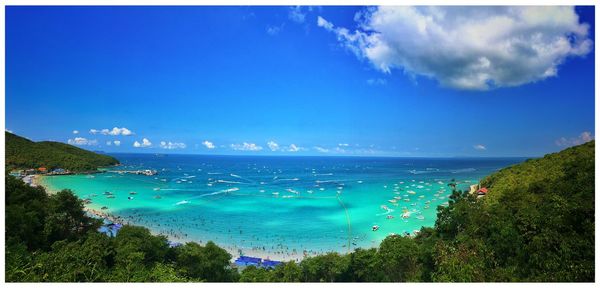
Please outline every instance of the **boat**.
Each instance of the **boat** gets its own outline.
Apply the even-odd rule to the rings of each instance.
[[[395,196],[394,199],[399,200],[403,199],[399,196]]]
[[[159,191],[161,189],[158,187],[152,189],[155,191]]]
[[[159,195],[156,195],[152,198],[156,199],[160,199],[163,198]]]
[[[113,195],[109,195],[105,198],[115,198],[115,196]]]
[[[103,206],[102,208],[101,206],[101,210],[105,210],[109,208],[107,206]]]
[[[179,202],[178,202],[174,205],[181,205],[190,203],[190,201],[184,200]]]
[[[409,211],[405,211],[402,215],[402,218],[406,219],[410,217],[410,213]]]
[[[111,195],[114,193],[107,191],[106,191],[102,194],[105,195]]]
[[[396,203],[398,201],[395,199],[390,199],[392,200],[388,200],[388,202],[392,203]]]
[[[392,219],[395,217],[392,215],[387,215],[386,219],[387,218],[388,219]]]
[[[372,231],[377,231],[379,228],[379,226],[377,225],[373,225],[372,227]]]
[[[424,206],[424,209],[429,209],[430,207],[431,206],[428,205]]]
[[[420,215],[419,215],[415,217],[419,220],[423,220],[426,218],[424,216]]]
[[[132,200],[135,198],[131,196],[128,196],[127,198],[128,200]]]
[[[138,193],[134,191],[132,191],[128,193],[131,195],[134,195]]]

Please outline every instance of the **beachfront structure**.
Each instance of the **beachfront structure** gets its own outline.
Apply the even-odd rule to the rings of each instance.
[[[98,228],[98,232],[103,233],[110,237],[115,237],[120,229],[124,226],[123,225],[118,223],[107,223],[105,220],[105,224],[101,226]]]
[[[120,170],[106,171],[109,172],[121,174],[132,174],[150,176],[157,175],[158,173],[159,172],[155,170],[146,169],[142,170]]]
[[[267,259],[264,260],[260,258],[256,257],[245,256],[241,256],[237,259],[236,259],[234,263],[239,267],[243,267],[252,266],[268,268],[274,268],[283,262],[278,261],[275,261]]]
[[[488,189],[485,187],[483,187],[478,190],[477,191],[477,195],[486,195],[488,193]]]

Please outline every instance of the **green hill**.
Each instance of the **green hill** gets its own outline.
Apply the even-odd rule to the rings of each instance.
[[[595,213],[595,140],[587,143],[503,169],[482,180],[482,185],[489,188],[488,194],[481,199],[463,193],[447,208],[440,210],[435,228],[437,243],[433,253],[436,264],[433,275],[434,280],[471,281],[594,281]]]
[[[59,168],[67,169],[76,172],[88,171],[95,170],[99,167],[113,165],[119,163],[117,159],[106,155],[102,155],[66,144],[52,141],[34,142],[11,133],[5,132],[6,165],[8,169],[19,169],[45,167],[50,169]]]

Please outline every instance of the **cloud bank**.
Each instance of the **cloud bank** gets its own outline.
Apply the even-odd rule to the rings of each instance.
[[[578,145],[588,142],[594,139],[594,137],[591,132],[586,131],[581,133],[578,137],[570,138],[562,137],[556,140],[555,143],[557,146],[566,147]]]
[[[137,141],[136,140],[133,144],[133,147],[138,148],[142,148],[149,147],[153,144],[146,138],[143,138],[141,143]]]
[[[81,137],[77,137],[73,139],[68,139],[67,143],[71,145],[86,146],[95,146],[98,144],[97,140],[91,140]]]
[[[273,141],[269,141],[267,144],[267,145],[271,151],[275,151],[279,150],[279,146],[278,143],[277,143]]]
[[[487,149],[486,146],[485,146],[482,144],[477,144],[473,146],[474,149],[479,150],[485,150]]]
[[[241,144],[231,144],[230,146],[233,150],[242,151],[260,151],[263,149],[262,147],[255,144],[256,143],[250,143],[244,142]]]
[[[160,148],[171,150],[176,149],[182,149],[186,148],[186,144],[184,143],[172,142],[168,141],[161,141],[159,147],[160,145]]]
[[[215,147],[215,145],[211,142],[207,140],[206,140],[201,143],[208,149],[214,149]]]
[[[435,79],[444,86],[466,90],[485,90],[501,87],[517,86],[542,80],[557,75],[559,66],[567,57],[588,55],[592,48],[592,42],[589,38],[589,24],[579,22],[579,18],[573,7],[561,6],[533,7],[529,6],[459,7],[455,6],[431,7],[384,6],[369,9],[357,14],[358,29],[354,31],[338,26],[319,16],[317,20],[317,25],[335,34],[340,44],[355,54],[358,58],[367,60],[378,70],[388,74],[397,69],[413,77],[417,75]]]
[[[107,135],[117,136],[119,135],[128,136],[133,135],[133,132],[127,128],[123,127],[124,128],[115,127],[112,129],[100,129],[102,130],[95,129],[91,129],[90,128],[89,133],[94,135],[98,134]],[[80,132],[74,133],[77,131],[73,131],[74,135]]]

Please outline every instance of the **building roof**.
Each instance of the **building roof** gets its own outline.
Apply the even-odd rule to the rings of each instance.
[[[488,193],[488,189],[484,187],[482,189],[481,187],[478,191],[477,189],[477,193],[481,193],[479,192],[486,194]]]

